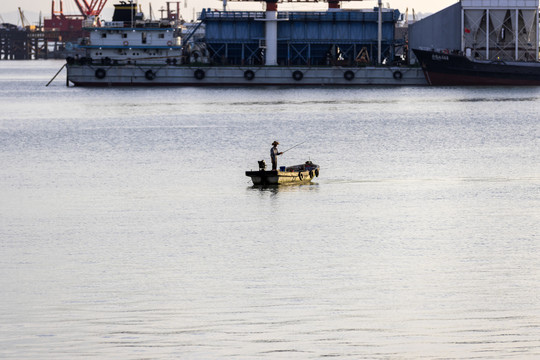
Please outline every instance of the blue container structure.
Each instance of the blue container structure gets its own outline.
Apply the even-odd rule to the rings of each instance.
[[[378,46],[378,7],[372,10],[309,12],[278,12],[278,65],[287,66],[294,65],[327,66],[337,65],[344,66],[373,65],[377,60]],[[265,37],[265,12],[229,11],[220,11],[205,9],[200,16],[200,20],[205,24],[206,32],[204,41],[211,63],[227,65],[264,65]],[[395,25],[400,16],[399,10],[382,11],[382,58],[394,59]]]

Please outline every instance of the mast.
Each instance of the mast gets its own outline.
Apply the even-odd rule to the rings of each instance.
[[[382,44],[382,0],[378,0],[378,64],[380,65],[382,61],[382,48],[381,50]]]
[[[277,0],[266,0],[266,21],[265,25],[266,33],[266,54],[265,65],[270,66],[277,65]]]

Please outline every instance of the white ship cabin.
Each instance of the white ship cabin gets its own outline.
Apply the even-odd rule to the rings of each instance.
[[[155,63],[164,64],[175,64],[180,63],[182,54],[181,43],[182,28],[177,19],[149,20],[144,20],[142,14],[134,12],[135,6],[123,3],[115,6],[115,16],[112,21],[99,24],[95,19],[88,19],[83,24],[83,29],[89,33],[89,37],[82,40],[79,47],[86,50],[86,57],[91,58],[93,62],[101,62],[106,65],[113,64]],[[116,11],[128,6],[128,16],[118,16]]]
[[[113,63],[131,63],[139,61],[157,63],[171,63],[171,61],[177,62],[181,59],[173,59],[182,56],[180,30],[173,28],[148,27],[132,28],[123,27],[110,21],[109,23],[104,23],[102,27],[95,27],[90,30],[89,40],[81,42],[81,47],[86,49],[87,56],[95,60],[103,59]]]
[[[145,23],[145,27],[124,27],[123,22],[104,22],[103,27],[98,27],[86,28],[90,33],[88,45],[105,47],[126,48],[124,47],[165,48],[169,48],[181,45],[180,30],[172,27],[160,27],[158,23]]]

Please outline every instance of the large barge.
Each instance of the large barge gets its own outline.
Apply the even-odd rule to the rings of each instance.
[[[399,11],[380,7],[371,9],[348,10],[340,9],[338,0],[329,0],[329,11],[311,11],[277,12],[277,0],[266,0],[266,12],[203,10],[199,17],[200,21],[189,28],[181,21],[178,7],[176,12],[167,9],[167,17],[158,21],[144,19],[133,3],[116,4],[112,22],[99,23],[90,19],[83,25],[90,35],[77,46],[78,56],[72,55],[67,60],[68,81],[78,86],[253,86],[378,85],[426,85],[421,68],[406,66],[397,61],[396,48],[405,44],[395,38],[395,26],[400,17]]]
[[[68,80],[78,86],[94,87],[113,86],[279,86],[317,86],[324,85],[339,86],[362,85],[426,85],[421,68],[381,67],[369,67],[353,69],[340,67],[305,67],[299,66],[293,67],[281,66],[271,67],[259,66],[230,67],[214,66],[203,67],[195,66],[173,66],[148,64],[116,65],[103,66],[99,64],[68,65]]]

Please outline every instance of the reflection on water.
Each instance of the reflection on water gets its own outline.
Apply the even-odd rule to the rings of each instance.
[[[198,89],[176,88],[136,89],[100,89],[66,88],[61,81],[43,87],[61,65],[56,62],[0,62],[0,164],[0,269],[3,275],[0,281],[0,358],[5,359],[79,358],[296,359],[423,359],[531,359],[540,358],[539,280],[540,276],[540,128],[537,114],[540,92],[537,88],[412,88]],[[253,187],[244,172],[269,155],[270,144],[277,138],[284,148],[307,141],[280,157],[280,165],[298,164],[312,158],[323,170],[314,183],[273,187]]]
[[[269,193],[273,195],[278,195],[279,193],[292,192],[296,192],[317,191],[320,185],[318,182],[312,181],[311,183],[295,184],[270,185],[253,185],[247,188],[248,191],[254,191],[262,193]]]

